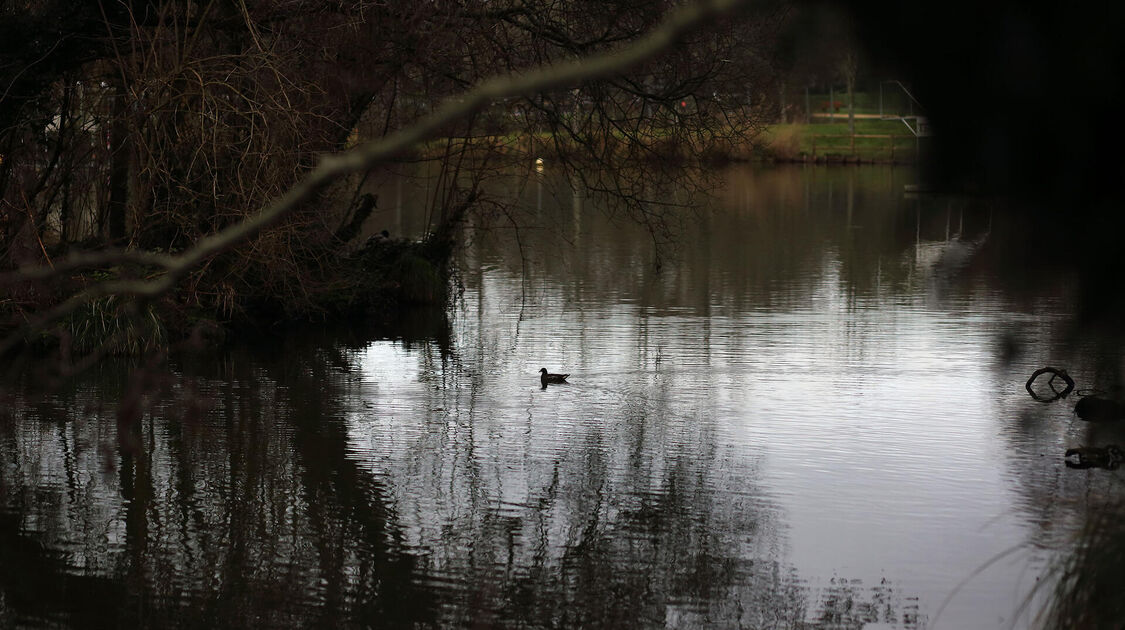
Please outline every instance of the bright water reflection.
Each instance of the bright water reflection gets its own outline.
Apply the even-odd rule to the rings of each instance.
[[[23,390],[0,428],[1,563],[30,567],[40,583],[4,570],[0,621],[66,625],[226,626],[719,627],[1023,627],[1029,623],[1026,601],[1050,558],[1113,487],[1112,473],[1064,470],[1060,455],[1067,446],[1123,439],[1111,433],[1091,435],[1060,405],[1036,405],[1022,389],[1028,373],[1047,363],[1064,364],[1082,386],[1106,385],[1114,358],[1096,337],[1063,333],[1070,314],[1066,283],[1049,276],[1030,284],[1003,264],[1011,226],[983,204],[902,197],[911,172],[875,168],[735,170],[708,212],[688,215],[674,227],[674,244],[655,251],[652,236],[630,222],[608,218],[597,202],[550,175],[511,185],[529,216],[518,232],[501,225],[467,227],[460,298],[450,321],[386,338],[328,336],[236,350],[219,362],[195,361],[164,382],[131,449],[119,450],[112,406],[127,386],[120,368],[108,364],[67,393],[38,396]],[[395,204],[381,219],[403,234],[417,209]],[[572,373],[570,385],[539,387],[538,368]]]

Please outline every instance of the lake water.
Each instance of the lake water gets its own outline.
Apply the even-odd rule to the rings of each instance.
[[[655,236],[547,167],[546,173],[503,180],[489,194],[518,202],[518,223],[498,215],[465,231],[456,302],[448,312],[410,312],[396,325],[306,333],[240,343],[218,355],[175,359],[171,375],[107,361],[58,390],[23,384],[6,388],[0,417],[0,627],[418,627],[1019,628],[1031,625],[1050,588],[1035,589],[1087,519],[1118,490],[1119,472],[1067,470],[1061,457],[1067,447],[1122,442],[1119,430],[1076,422],[1069,403],[1037,404],[1023,388],[1030,373],[1046,364],[1067,368],[1081,388],[1110,387],[1122,366],[1101,332],[1073,327],[1073,277],[1012,262],[1021,224],[990,201],[907,196],[914,171],[874,167],[730,168],[702,211],[683,211]],[[384,181],[372,229],[416,234],[429,206],[422,187]],[[146,391],[139,427],[117,427],[116,403],[137,387]],[[567,385],[539,386],[539,368],[572,374]]]

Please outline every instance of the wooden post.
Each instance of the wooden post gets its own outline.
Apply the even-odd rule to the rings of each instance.
[[[812,158],[815,163],[816,157],[816,142],[817,136],[815,135],[813,136],[812,137]]]
[[[850,136],[850,150],[853,157],[857,157],[856,153],[855,142],[855,135],[853,130]]]

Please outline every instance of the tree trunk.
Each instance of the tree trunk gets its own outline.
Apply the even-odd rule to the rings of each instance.
[[[786,86],[783,80],[779,85],[779,97],[780,123],[784,124],[787,123],[786,102]]]
[[[858,69],[858,62],[857,55],[854,49],[850,47],[845,53],[841,62],[840,71],[844,80],[847,94],[848,124],[849,134],[854,136],[855,132],[854,95],[854,91]]]
[[[853,73],[848,79],[846,86],[847,91],[848,123],[849,134],[854,136],[855,132],[855,126],[854,103],[853,96],[855,79]]]
[[[127,140],[128,130],[128,96],[125,89],[118,86],[113,97],[113,118],[110,129],[110,161],[109,194],[106,215],[109,241],[113,244],[122,244],[125,238],[126,228],[126,213],[128,197],[129,155]]]

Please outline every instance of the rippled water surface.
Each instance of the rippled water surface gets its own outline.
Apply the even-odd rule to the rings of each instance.
[[[985,201],[906,197],[913,172],[879,168],[737,169],[723,173],[724,186],[698,212],[681,212],[664,230],[648,231],[549,173],[500,185],[492,194],[520,200],[520,228],[499,219],[465,229],[456,303],[448,313],[414,313],[388,331],[332,331],[240,344],[219,356],[178,359],[170,376],[107,362],[60,391],[26,384],[6,390],[0,434],[0,626],[295,627],[481,627],[1016,628],[1028,626],[1047,594],[1035,587],[1086,518],[1117,484],[1117,472],[1068,470],[1061,459],[1066,447],[1123,439],[1108,429],[1094,435],[1063,404],[1037,405],[1023,388],[1028,375],[1042,365],[1065,365],[1081,387],[1103,386],[1115,358],[1095,334],[1071,328],[1072,285],[1066,277],[1008,265],[1015,227]],[[380,221],[397,234],[418,230],[424,202],[402,183],[385,185]],[[132,386],[149,391],[140,427],[118,427],[116,405]],[[539,368],[571,373],[568,384],[540,387]]]

